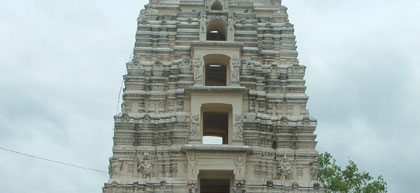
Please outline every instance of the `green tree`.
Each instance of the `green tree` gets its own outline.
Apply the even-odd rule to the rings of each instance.
[[[336,164],[336,160],[327,152],[320,155],[318,160],[319,164],[318,179],[325,184],[327,193],[387,193],[387,184],[381,175],[375,179],[369,173],[364,171],[360,172],[357,166],[353,161],[349,160],[348,164],[344,170]]]

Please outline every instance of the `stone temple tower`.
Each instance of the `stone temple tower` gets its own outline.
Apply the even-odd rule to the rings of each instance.
[[[281,0],[151,0],[140,13],[133,58],[127,65],[127,73],[124,77],[125,85],[123,96],[122,112],[115,116],[115,128],[113,153],[109,165],[110,179],[103,188],[103,193],[278,193],[324,192],[324,187],[317,179],[318,166],[315,136],[316,120],[310,116],[306,107],[308,99],[304,80],[305,66],[299,64],[293,25],[289,23],[286,7],[282,6]]]

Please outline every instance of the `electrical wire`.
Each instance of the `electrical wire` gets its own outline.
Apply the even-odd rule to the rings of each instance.
[[[80,169],[87,170],[99,173],[108,174],[108,172],[102,170],[91,168],[81,166],[69,163],[67,163],[50,159],[37,156],[25,153],[20,152],[13,150],[5,148],[4,148],[0,146],[0,150],[2,150],[8,152],[17,154],[28,157],[45,161],[54,163],[63,165]]]

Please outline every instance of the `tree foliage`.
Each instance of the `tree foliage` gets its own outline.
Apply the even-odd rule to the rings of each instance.
[[[363,171],[361,172],[353,161],[349,160],[348,164],[344,170],[336,164],[336,160],[327,152],[326,153],[320,154],[318,162],[319,162],[319,169],[318,176],[319,180],[325,184],[327,193],[387,193],[387,184],[381,175],[375,179],[367,172]]]

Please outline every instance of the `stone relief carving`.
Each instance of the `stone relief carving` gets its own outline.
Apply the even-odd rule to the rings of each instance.
[[[157,109],[158,101],[150,100],[149,103],[148,108],[148,112],[153,113],[157,113]]]
[[[205,12],[201,12],[200,15],[200,22],[199,20],[200,26],[200,39],[201,41],[205,41],[206,39],[206,33],[207,35],[206,28],[206,14]]]
[[[174,111],[176,109],[175,106],[175,98],[168,98],[167,103],[168,112],[169,111]]]
[[[238,139],[243,139],[243,120],[244,116],[242,115],[237,114],[235,115],[234,124],[234,137]]]
[[[306,126],[310,125],[310,121],[309,117],[304,117],[302,121],[302,124]]]
[[[186,57],[182,59],[182,65],[185,66],[189,66],[191,62],[191,59],[188,57]]]
[[[198,159],[196,155],[192,154],[187,154],[188,164],[188,177],[190,182],[195,182],[197,177],[198,172],[196,166],[198,162]]]
[[[277,10],[279,11],[275,11],[273,14],[274,17],[280,17],[281,15],[281,10]]]
[[[198,189],[197,188],[197,180],[198,174],[197,167],[198,159],[196,155],[187,153],[188,167],[188,185],[189,193],[196,193]]]
[[[287,118],[285,117],[281,117],[280,121],[282,126],[287,126],[289,122]]]
[[[111,161],[111,162],[109,166],[109,173],[111,178],[115,178],[117,175],[121,174],[122,169],[123,165],[123,162],[119,159],[114,159],[112,160]]]
[[[202,83],[203,63],[201,60],[194,60],[194,80],[195,84],[202,84]]]
[[[189,183],[188,185],[189,193],[196,193],[198,189],[196,183],[195,182],[193,183]]]
[[[318,159],[315,159],[314,161],[310,163],[311,168],[311,172],[312,178],[313,180],[317,180],[318,178],[318,174],[319,166]]]
[[[169,172],[167,167],[169,167],[167,165],[163,164],[161,166],[161,176],[163,177],[167,177],[168,176],[168,172]]]
[[[235,40],[234,39],[234,29],[235,25],[234,27],[235,20],[233,16],[231,16],[233,15],[229,16],[228,21],[228,39],[226,40],[231,41]]]
[[[172,177],[176,177],[177,175],[178,170],[177,165],[178,164],[175,163],[171,164],[170,169],[171,178]]]
[[[262,162],[260,161],[254,165],[255,170],[254,171],[254,175],[258,177],[260,177],[262,174]]]
[[[144,8],[143,10],[141,10],[139,15],[138,20],[139,21],[145,17],[146,10],[145,12]]]
[[[238,84],[240,79],[239,80],[240,72],[240,68],[241,64],[240,60],[234,60],[233,62],[232,60],[231,73],[231,82],[234,84]]]
[[[241,181],[245,179],[245,166],[246,160],[245,156],[239,156],[235,161],[236,168],[235,172],[235,176],[237,180],[241,180]]]
[[[163,99],[159,101],[158,106],[158,110],[160,113],[165,112],[166,101],[167,100]]]
[[[235,20],[233,16],[229,16],[228,20],[229,30],[233,30],[232,31],[234,30],[234,26]]]
[[[160,192],[163,193],[167,190],[166,189],[167,185],[165,180],[161,180],[163,181],[160,181]]]
[[[223,21],[225,24],[226,25],[228,18],[229,17],[217,15],[216,16],[214,15],[211,16],[208,16],[207,23],[211,22],[213,20],[217,19]]]
[[[199,137],[200,127],[200,115],[196,114],[191,116],[191,134],[190,132],[191,137],[195,137],[195,138]]]
[[[141,158],[139,158],[138,163],[138,168],[137,166],[138,171],[142,176],[144,178],[148,178],[153,176],[153,166],[149,153],[145,152]]]
[[[293,171],[291,163],[286,155],[284,155],[284,156],[280,161],[277,169],[277,173],[278,177],[280,177],[281,180],[291,180],[293,176]]]
[[[235,187],[233,188],[232,189],[234,193],[244,193],[246,192],[245,187],[245,180],[240,180],[235,183]]]

